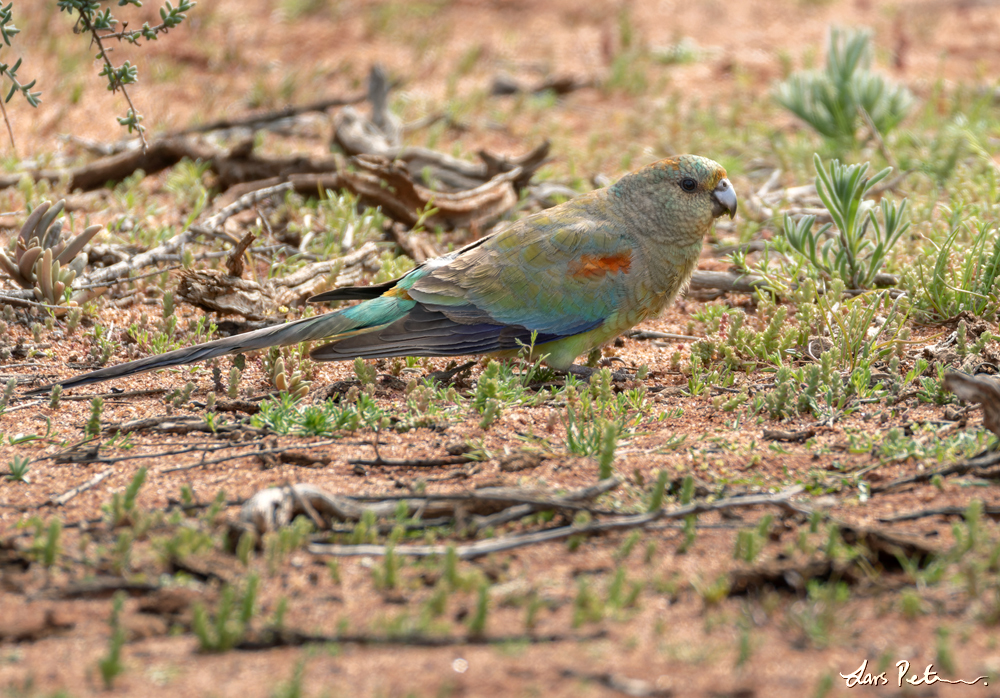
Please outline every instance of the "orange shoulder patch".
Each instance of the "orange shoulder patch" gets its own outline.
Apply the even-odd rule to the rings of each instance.
[[[569,274],[576,277],[595,278],[614,273],[628,272],[631,264],[631,254],[626,252],[613,255],[602,256],[592,255],[583,255],[577,260],[570,264]]]

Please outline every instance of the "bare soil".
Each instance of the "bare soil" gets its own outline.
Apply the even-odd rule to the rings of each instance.
[[[111,530],[101,509],[145,466],[150,470],[137,505],[149,513],[176,508],[186,485],[200,505],[225,492],[220,519],[235,519],[239,503],[265,487],[305,481],[344,495],[396,495],[414,491],[451,493],[498,485],[535,488],[548,493],[591,485],[598,477],[594,459],[555,455],[529,471],[503,472],[499,455],[520,449],[528,432],[562,443],[563,425],[549,429],[551,406],[510,409],[486,432],[474,414],[444,429],[379,434],[382,458],[437,458],[452,441],[479,440],[494,458],[471,466],[412,468],[372,466],[359,475],[346,460],[374,457],[372,430],[355,431],[320,452],[333,460],[323,469],[264,463],[248,441],[240,459],[165,473],[204,458],[197,452],[140,459],[215,439],[210,434],[133,435],[128,446],[105,443],[98,454],[114,462],[57,463],[53,455],[82,440],[90,401],[64,399],[59,409],[14,402],[0,418],[2,434],[55,435],[27,444],[0,444],[0,463],[30,456],[30,484],[0,481],[0,573],[0,683],[10,695],[273,696],[302,664],[301,695],[442,696],[546,695],[759,696],[848,695],[841,677],[868,659],[871,672],[888,671],[889,685],[866,689],[881,695],[990,696],[1000,670],[997,628],[982,621],[996,599],[972,599],[953,585],[925,592],[922,613],[903,614],[901,596],[914,580],[888,558],[848,575],[850,595],[839,602],[818,600],[781,576],[715,601],[706,590],[722,576],[805,562],[793,553],[802,534],[822,548],[825,527],[810,535],[808,520],[765,507],[701,515],[695,540],[685,551],[682,525],[645,531],[628,556],[619,555],[628,531],[540,544],[461,564],[462,571],[490,580],[490,609],[484,637],[471,637],[467,626],[478,602],[475,588],[452,591],[431,635],[452,643],[429,647],[402,631],[419,620],[435,590],[440,563],[405,562],[397,589],[381,592],[371,581],[380,557],[341,557],[336,580],[323,557],[298,549],[271,566],[262,554],[252,563],[262,580],[256,622],[263,628],[285,598],[284,628],[370,640],[204,653],[191,629],[194,603],[213,607],[225,582],[241,583],[247,573],[234,556],[215,548],[186,560],[203,575],[169,569],[159,551],[177,527],[151,531],[134,543],[125,573],[109,564],[120,531]],[[400,80],[401,106],[409,120],[444,108],[453,97],[484,92],[500,70],[530,84],[548,75],[606,76],[621,41],[617,22],[627,6],[639,41],[657,48],[689,37],[703,53],[693,63],[652,66],[649,90],[639,96],[590,87],[567,94],[541,114],[528,110],[503,123],[477,113],[464,130],[445,129],[436,147],[468,155],[480,148],[517,155],[553,134],[555,174],[622,174],[621,151],[634,148],[633,168],[670,150],[673,135],[629,120],[674,99],[685,109],[742,105],[753,115],[786,69],[820,61],[829,24],[872,26],[882,66],[924,98],[939,80],[949,89],[989,89],[1000,70],[1000,13],[992,2],[783,1],[606,3],[505,1],[316,3],[316,13],[286,19],[295,2],[204,0],[180,29],[140,50],[115,50],[138,64],[143,81],[133,92],[152,134],[248,113],[249,98],[262,110],[362,91],[369,66],[377,60]],[[712,404],[719,391],[692,398],[670,357],[688,347],[625,339],[609,351],[632,367],[647,364],[653,409],[634,437],[619,444],[614,468],[625,484],[599,502],[606,508],[637,508],[661,469],[676,483],[693,474],[704,496],[773,491],[801,481],[812,486],[798,501],[849,526],[880,529],[941,553],[952,547],[954,515],[890,523],[881,520],[913,510],[1000,503],[995,482],[968,475],[899,487],[863,501],[845,482],[849,474],[874,465],[865,480],[875,486],[939,465],[931,460],[881,462],[872,452],[853,452],[850,436],[932,423],[953,429],[975,429],[981,417],[954,426],[941,408],[911,400],[819,426],[805,416],[785,423],[740,421]],[[68,33],[68,18],[52,9],[16,7],[26,77],[39,77],[44,107],[33,112],[15,99],[7,107],[20,158],[46,163],[85,160],[86,152],[61,134],[107,142],[120,137],[113,118],[127,106],[101,86],[84,42]],[[1,366],[4,378],[75,375],[90,346],[80,332],[53,341],[50,354]],[[96,580],[151,584],[158,590],[133,588],[124,607],[124,671],[106,691],[97,666],[109,650],[111,593],[89,586]],[[618,568],[643,587],[634,607],[608,610],[596,621],[573,618],[584,585],[603,601]],[[125,392],[196,384],[195,401],[212,391],[211,371],[203,367],[143,375],[113,383]],[[106,396],[102,422],[121,422],[165,414],[162,396]],[[989,676],[989,687],[937,684],[902,692],[895,683],[898,660],[909,660],[913,674],[932,664],[949,679]],[[35,519],[62,521],[61,554],[50,569],[31,556]],[[686,298],[639,329],[684,333],[704,331],[691,317],[704,304]],[[738,531],[751,528],[767,513],[777,517],[766,546],[753,563],[733,559]],[[320,121],[317,137],[267,138],[272,152],[326,153],[329,128]],[[109,224],[127,211],[104,192],[86,200],[78,216]],[[103,307],[98,322],[115,334],[158,306]],[[157,176],[141,185],[165,223],[183,222]],[[248,397],[270,392],[259,357],[251,357],[240,391]],[[809,445],[765,440],[764,429],[815,430]],[[111,475],[59,508],[49,500],[106,470]],[[318,366],[316,386],[353,378],[351,365]],[[306,447],[313,438],[267,437],[265,447]],[[772,110],[774,132],[793,134],[801,127]],[[23,208],[23,198],[13,190],[0,193],[3,211]],[[381,391],[380,405],[400,405],[401,390]],[[10,335],[33,343],[27,324],[11,324]],[[526,624],[528,595],[541,603],[533,624]],[[518,522],[495,532],[498,536],[538,527]],[[455,68],[474,50],[478,57],[464,74]],[[447,361],[420,362],[424,373],[445,368]],[[997,540],[996,524],[987,516],[983,536]],[[943,328],[926,328],[921,341],[933,342]],[[181,326],[199,312],[181,305]],[[703,269],[721,266],[707,249]],[[3,218],[10,235],[21,217]],[[106,394],[102,385],[77,394]]]

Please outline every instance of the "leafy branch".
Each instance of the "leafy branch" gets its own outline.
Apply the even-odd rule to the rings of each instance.
[[[23,61],[19,57],[13,67],[6,63],[0,63],[0,76],[5,76],[11,81],[12,86],[6,97],[0,105],[12,145],[14,144],[13,131],[4,105],[11,99],[16,92],[21,92],[31,107],[38,107],[40,92],[31,92],[31,88],[35,85],[36,79],[26,84],[21,83],[16,75]],[[6,7],[0,6],[0,36],[7,47],[11,46],[11,38],[21,31],[13,24],[12,9],[12,0]]]
[[[180,25],[187,17],[185,13],[191,10],[196,4],[190,0],[179,0],[176,7],[168,0],[160,10],[161,23],[152,27],[145,22],[140,30],[127,30],[127,23],[120,22],[99,0],[58,0],[59,10],[78,15],[74,32],[90,34],[92,43],[98,47],[97,59],[102,61],[103,66],[99,76],[106,78],[108,90],[114,92],[121,91],[130,108],[124,117],[117,117],[119,124],[127,128],[129,133],[138,132],[144,151],[148,145],[144,135],[145,128],[139,124],[143,117],[137,110],[126,87],[136,83],[138,79],[137,68],[128,61],[119,66],[113,65],[104,42],[112,40],[138,45],[141,39],[156,40],[159,36]],[[22,62],[20,57],[12,67],[5,63],[0,63],[0,77],[5,76],[11,80],[12,86],[5,99],[0,104],[12,144],[15,139],[3,104],[10,100],[15,92],[21,92],[31,107],[38,107],[40,92],[31,92],[36,81],[25,84],[18,79],[17,72]],[[7,6],[0,6],[0,36],[6,46],[11,46],[11,38],[21,31],[12,23],[12,0]],[[131,5],[142,8],[142,0],[119,0],[118,6]],[[122,23],[122,30],[115,33],[114,27]]]

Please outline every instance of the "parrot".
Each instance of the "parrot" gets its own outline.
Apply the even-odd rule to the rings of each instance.
[[[309,353],[316,362],[405,356],[430,357],[485,355],[501,358],[516,356],[526,346],[533,346],[532,359],[540,359],[552,369],[569,370],[577,357],[605,344],[647,318],[656,317],[689,281],[699,258],[704,237],[720,215],[736,216],[737,196],[724,168],[713,160],[698,155],[680,155],[660,160],[621,177],[617,182],[526,217],[450,253],[426,261],[395,280],[365,287],[343,287],[311,297],[309,302],[363,301],[339,310],[196,345],[67,378],[31,391],[44,392],[56,385],[69,389],[158,369],[188,364],[230,354],[321,340],[325,342]]]

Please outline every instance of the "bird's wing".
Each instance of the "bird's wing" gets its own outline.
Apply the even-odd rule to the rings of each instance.
[[[629,284],[636,279],[630,276],[640,264],[634,244],[605,221],[579,215],[570,226],[542,215],[528,219],[532,224],[510,228],[415,281],[407,294],[427,308],[438,310],[462,323],[468,314],[477,321],[488,318],[500,324],[517,325],[536,331],[566,336],[578,333],[606,320],[620,309],[628,296]]]
[[[594,222],[593,216],[576,216],[572,226],[539,214],[454,254],[428,263],[400,279],[385,295],[414,301],[414,305],[403,317],[388,323],[337,337],[332,343],[313,349],[312,356],[318,360],[336,360],[351,356],[372,358],[402,355],[447,356],[492,352],[514,348],[530,341],[533,331],[539,344],[586,332],[602,324],[619,311],[627,296],[628,274],[635,269],[636,252],[628,237],[616,234],[611,226]]]

